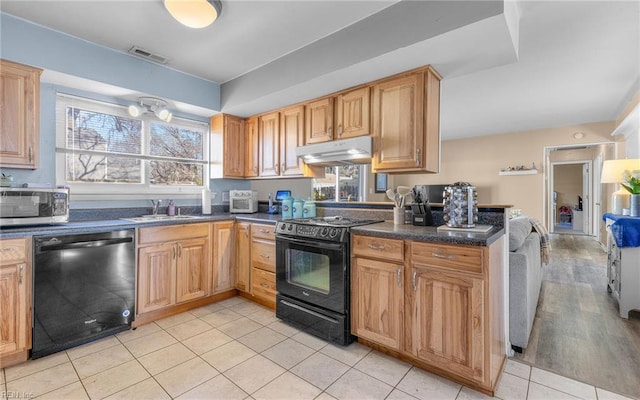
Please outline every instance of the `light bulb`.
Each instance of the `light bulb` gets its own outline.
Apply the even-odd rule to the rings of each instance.
[[[142,107],[135,104],[133,104],[128,107],[128,112],[130,116],[135,117],[139,117],[143,112]]]

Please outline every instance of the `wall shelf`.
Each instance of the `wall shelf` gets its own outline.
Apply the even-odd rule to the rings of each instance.
[[[529,169],[525,170],[517,170],[503,171],[499,171],[499,175],[534,175],[538,173],[538,169]]]

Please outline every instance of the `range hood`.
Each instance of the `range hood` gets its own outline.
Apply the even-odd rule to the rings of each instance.
[[[369,163],[372,155],[372,139],[369,135],[352,138],[332,141],[298,147],[296,149],[296,155],[302,158],[306,164],[315,165],[333,165],[363,163]]]

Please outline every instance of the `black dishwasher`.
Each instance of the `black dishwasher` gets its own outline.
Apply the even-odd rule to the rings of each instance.
[[[135,254],[134,229],[84,234],[34,237],[34,267],[33,344],[31,358],[38,358],[122,331],[130,329],[135,313]]]

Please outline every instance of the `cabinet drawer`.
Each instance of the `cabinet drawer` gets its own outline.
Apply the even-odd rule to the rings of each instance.
[[[156,227],[142,228],[138,229],[138,244],[172,241],[192,238],[205,237],[209,236],[209,223],[194,223],[196,224],[173,225],[160,226]]]
[[[353,254],[360,256],[370,257],[383,259],[400,262],[404,262],[404,257],[403,240],[382,238],[367,236],[353,235],[352,240],[352,248]]]
[[[252,238],[256,239],[257,238],[262,239],[271,240],[275,241],[275,225],[256,224],[254,223],[251,230]]]
[[[251,253],[252,267],[257,268],[275,273],[275,260],[276,254],[275,243],[262,241],[252,241]]]
[[[27,239],[11,239],[9,240],[4,240],[0,241],[0,265],[15,264],[13,263],[26,261],[27,257]]]
[[[412,263],[438,267],[460,271],[476,273],[482,273],[484,269],[484,264],[483,249],[459,246],[454,246],[415,242],[411,242],[411,257]]]
[[[257,297],[274,302],[276,294],[275,273],[266,271],[256,268],[252,268],[252,294]]]

